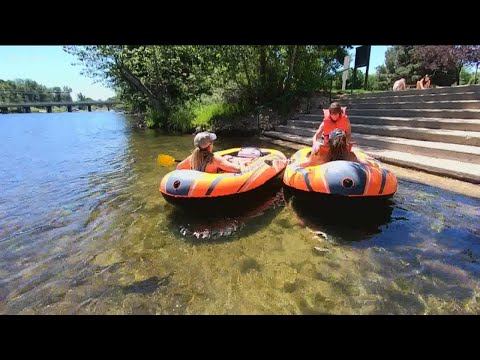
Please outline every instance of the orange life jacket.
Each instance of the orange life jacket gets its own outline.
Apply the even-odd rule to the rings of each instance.
[[[323,135],[325,140],[328,139],[328,134],[329,136],[330,132],[336,128],[338,128],[346,132],[350,129],[349,123],[350,125],[349,120],[346,114],[346,107],[342,107],[342,112],[338,118],[337,121],[333,121],[330,117],[330,114],[329,109],[324,109],[324,118],[323,120],[324,124],[323,131]]]
[[[211,162],[206,164],[204,168],[204,169],[199,170],[201,171],[209,173],[218,173],[220,170],[217,166],[214,161]],[[191,164],[191,156],[188,161],[186,163],[179,167],[176,168],[178,169],[183,169],[188,170],[192,169]]]

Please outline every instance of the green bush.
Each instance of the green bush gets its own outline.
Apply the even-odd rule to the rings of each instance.
[[[183,107],[172,112],[167,121],[167,126],[168,130],[183,132],[187,132],[191,131],[193,127],[192,122],[194,115],[193,111],[190,106],[187,105]]]
[[[146,110],[145,123],[148,128],[152,128],[159,127],[162,122],[162,118],[161,114],[157,110],[150,108]]]
[[[211,104],[205,105],[200,105],[194,108],[194,113],[195,117],[191,123],[196,127],[207,127],[211,124],[212,120],[219,117],[230,118],[234,117],[241,112],[240,106],[236,104],[224,103],[215,103]]]
[[[163,127],[170,131],[186,133],[193,130],[198,127],[205,129],[210,128],[214,119],[219,117],[226,118],[232,118],[241,112],[241,107],[236,104],[219,102],[207,104],[197,102],[193,103],[188,103],[181,107],[173,110],[168,117],[152,109],[148,109],[146,113],[145,120],[146,126],[151,128],[158,127]]]

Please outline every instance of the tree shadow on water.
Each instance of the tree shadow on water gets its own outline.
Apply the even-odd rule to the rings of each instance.
[[[167,215],[168,226],[171,231],[180,235],[187,241],[197,244],[204,242],[224,242],[234,240],[238,235],[247,236],[256,232],[268,225],[282,209],[285,203],[281,189],[281,179],[276,178],[260,188],[241,196],[225,199],[206,199],[214,201],[204,201],[200,200],[183,207],[175,207]]]

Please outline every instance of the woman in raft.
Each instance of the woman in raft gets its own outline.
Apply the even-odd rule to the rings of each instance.
[[[216,134],[208,132],[201,132],[195,135],[194,142],[195,148],[191,154],[177,165],[176,169],[191,169],[211,173],[227,172],[232,173],[238,173],[242,171],[247,164],[247,163],[240,164],[242,163],[235,164],[223,157],[213,153],[213,141],[217,139]]]

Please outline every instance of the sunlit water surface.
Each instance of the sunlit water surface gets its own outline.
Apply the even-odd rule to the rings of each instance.
[[[363,211],[357,216],[339,211],[338,216],[326,217],[284,196],[279,178],[260,202],[235,213],[222,215],[184,214],[165,202],[158,190],[160,178],[173,168],[158,167],[155,160],[160,152],[182,159],[192,150],[192,136],[166,136],[152,130],[133,130],[125,116],[111,112],[0,115],[0,313],[7,314],[480,314],[480,224],[480,200],[400,179],[398,192],[384,208]],[[216,149],[253,145],[272,147],[253,138],[221,139],[215,143]],[[293,150],[273,146],[290,156]]]

